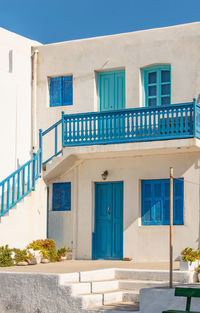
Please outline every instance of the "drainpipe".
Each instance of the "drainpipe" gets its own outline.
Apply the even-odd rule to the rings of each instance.
[[[33,51],[32,58],[32,111],[31,109],[32,117],[32,152],[37,152],[38,146],[38,140],[37,121],[37,75],[38,59],[38,55],[39,51],[36,49],[37,50]]]

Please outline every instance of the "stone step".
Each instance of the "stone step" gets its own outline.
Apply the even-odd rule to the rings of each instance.
[[[124,290],[138,290],[142,288],[146,288],[161,287],[166,287],[170,284],[169,283],[168,281],[160,281],[142,280],[119,280],[118,283],[119,289]],[[177,282],[176,284],[178,284]]]
[[[120,290],[117,290],[113,291],[109,291],[104,293],[98,294],[100,293],[92,294],[83,294],[78,297],[82,299],[82,308],[84,309],[93,308],[98,306],[107,305],[114,303],[127,302],[125,301],[132,302],[139,302],[139,291],[128,290],[126,291]]]
[[[63,284],[73,282],[97,282],[101,281],[122,280],[138,280],[165,281],[169,281],[169,270],[149,270],[127,269],[118,269],[110,268],[112,269],[107,269],[91,271],[61,274],[60,277],[60,283]],[[182,283],[194,283],[194,272],[180,271],[173,271],[173,277],[174,281]]]
[[[169,279],[169,271],[167,270],[150,270],[130,269],[115,269],[115,278],[117,279],[121,279],[142,280],[163,281],[168,281]],[[182,271],[176,270],[178,271],[173,271],[173,280],[177,282],[184,283],[192,283],[194,280],[194,275],[196,275],[192,272],[186,271]]]
[[[93,310],[90,310],[91,313],[96,311],[101,312],[107,313],[105,312],[112,313],[129,313],[131,312],[140,313],[139,310],[139,303],[135,302],[129,302],[131,303],[125,302],[121,302],[119,303],[115,303],[107,305],[104,305],[100,307],[93,308]]]
[[[73,295],[82,294],[87,294],[91,293],[92,289],[91,291],[91,283],[87,282],[89,283],[84,283],[78,282],[80,283],[70,283],[64,284],[65,286],[70,287],[71,291],[71,292]]]

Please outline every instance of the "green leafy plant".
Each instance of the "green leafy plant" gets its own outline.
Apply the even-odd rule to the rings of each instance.
[[[12,257],[11,258],[12,251],[13,250],[9,249],[8,245],[4,246],[1,246],[0,249],[0,267],[2,267],[13,266],[14,264]]]
[[[200,251],[198,251],[200,250],[196,251],[189,247],[187,247],[181,252],[182,260],[185,262],[194,262],[199,259],[200,255]]]
[[[55,262],[57,261],[57,257],[56,244],[54,240],[52,239],[46,239],[42,240],[38,240],[34,241],[27,246],[27,249],[40,250],[42,254],[42,257],[47,259],[51,262]]]
[[[64,246],[63,248],[58,249],[57,251],[58,261],[62,259],[61,258],[66,256],[67,250]]]
[[[12,249],[12,250],[15,254],[15,255],[14,259],[16,263],[23,262],[27,261],[27,259],[30,260],[34,257],[33,256],[27,249],[19,250],[21,249],[14,249],[16,248]]]

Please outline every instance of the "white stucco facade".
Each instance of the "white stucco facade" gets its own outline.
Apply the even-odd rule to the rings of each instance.
[[[0,78],[1,94],[0,117],[0,133],[1,155],[1,162],[0,181],[10,174],[20,166],[30,159],[32,151],[32,134],[31,89],[32,76],[31,63],[31,47],[39,43],[23,37],[1,28],[0,29]]]
[[[0,27],[0,115],[0,136],[1,154],[0,177],[0,182],[26,162],[31,159],[33,150],[32,129],[33,120],[32,115],[32,54],[31,47],[39,43],[6,30]],[[7,244],[11,247],[19,248],[23,248],[32,241],[41,238],[46,238],[47,228],[46,230],[47,213],[46,209],[47,207],[46,186],[41,178],[36,184],[35,192],[33,191],[10,210],[5,215],[0,218],[0,231],[1,245]],[[1,211],[2,190],[0,187],[0,213]],[[6,183],[4,198],[5,200],[7,196],[6,191],[7,185]],[[12,186],[12,178],[9,185]]]
[[[169,254],[169,226],[147,226],[141,225],[141,179],[164,179],[169,178],[169,168],[174,167],[174,177],[184,178],[184,225],[174,226],[174,259],[178,258],[181,250],[187,246],[198,247],[200,223],[199,214],[199,141],[191,139],[173,140],[107,145],[65,148],[61,157],[53,160],[52,164],[47,165],[47,169],[44,173],[44,178],[49,188],[49,236],[54,238],[59,246],[66,246],[72,248],[74,258],[83,259],[91,259],[93,254],[92,235],[95,231],[95,183],[103,181],[101,175],[106,169],[109,173],[106,182],[123,181],[123,257],[129,257],[139,261],[167,261]],[[125,108],[144,107],[143,92],[143,84],[141,74],[142,69],[149,66],[160,64],[166,64],[171,66],[171,103],[191,102],[194,97],[198,97],[200,78],[199,71],[200,63],[199,54],[200,42],[199,38],[200,30],[200,22],[192,24],[103,37],[54,44],[37,47],[38,51],[37,100],[37,119],[38,127],[44,130],[60,119],[62,110],[67,114],[85,112],[99,111],[98,86],[98,72],[125,69]],[[49,77],[73,75],[73,105],[60,107],[49,107]],[[52,184],[56,182],[71,182],[71,211],[60,212],[52,211]],[[46,145],[53,149],[51,137],[45,139]]]
[[[12,115],[10,108],[5,113],[7,117],[3,119],[1,126],[4,133],[11,132],[8,148],[8,137],[1,136],[2,146],[6,146],[3,156],[9,166],[10,172],[16,169],[17,163],[21,164],[29,158],[32,151],[32,142],[37,150],[38,142],[38,129],[44,130],[60,120],[62,110],[67,114],[99,111],[98,72],[121,70],[125,70],[125,108],[135,108],[144,107],[142,71],[145,67],[162,64],[171,66],[171,103],[192,102],[192,98],[197,98],[200,92],[200,59],[199,55],[200,47],[200,23],[194,23],[166,28],[149,30],[96,38],[44,45],[37,45],[32,48],[32,53],[38,53],[33,63],[33,75],[31,79],[31,46],[36,45],[32,42],[21,39],[20,47],[24,52],[24,59],[19,59],[18,65],[20,69],[20,60],[23,63],[19,78],[17,72],[10,83],[11,77],[14,73],[15,67],[13,62],[13,73],[8,73],[5,80],[5,72],[10,68],[8,63],[3,63],[2,80],[5,84],[3,99],[6,103],[12,102],[13,108]],[[108,176],[105,182],[123,182],[123,257],[132,258],[137,261],[168,261],[169,248],[169,227],[165,225],[141,225],[141,180],[164,179],[169,178],[169,168],[174,167],[174,178],[184,178],[184,205],[183,209],[184,221],[183,225],[174,226],[174,259],[178,258],[181,250],[187,246],[197,248],[200,244],[199,234],[200,230],[200,196],[199,192],[200,178],[199,168],[200,160],[200,140],[195,138],[176,139],[148,141],[117,144],[96,145],[77,147],[64,147],[61,156],[55,158],[44,167],[43,176],[45,185],[40,190],[41,197],[36,197],[30,204],[31,208],[40,207],[43,212],[40,216],[40,230],[33,237],[44,237],[47,224],[46,210],[47,206],[46,200],[47,187],[49,188],[48,209],[48,237],[55,239],[59,247],[72,247],[74,259],[91,259],[93,255],[93,236],[95,232],[95,183],[102,182],[102,173],[107,170]],[[50,97],[49,84],[50,78],[68,76],[73,76],[73,105],[50,107]],[[52,211],[52,183],[58,183],[71,182],[71,211]],[[43,139],[43,154],[44,160],[53,154],[54,148],[54,133],[52,132]],[[61,123],[58,127],[58,148],[61,149]],[[11,82],[16,92],[7,96]],[[4,50],[4,59],[8,57],[8,46]],[[7,174],[6,165],[2,173],[2,179]],[[8,121],[10,117],[13,121],[11,130]],[[24,214],[24,222],[29,220]],[[8,149],[12,150],[7,158]],[[31,99],[31,82],[32,84],[32,102]],[[33,210],[34,214],[38,215],[37,210]],[[2,104],[1,108],[4,113],[4,108]],[[35,233],[30,229],[31,234]]]

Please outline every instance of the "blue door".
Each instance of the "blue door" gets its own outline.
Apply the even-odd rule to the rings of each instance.
[[[123,259],[123,182],[110,182],[106,183],[95,183],[95,225],[94,246],[94,250],[93,254],[95,259]]]
[[[125,108],[125,73],[124,69],[119,71],[105,72],[99,73],[98,78],[98,87],[99,105],[100,111],[115,110],[121,109]]]

